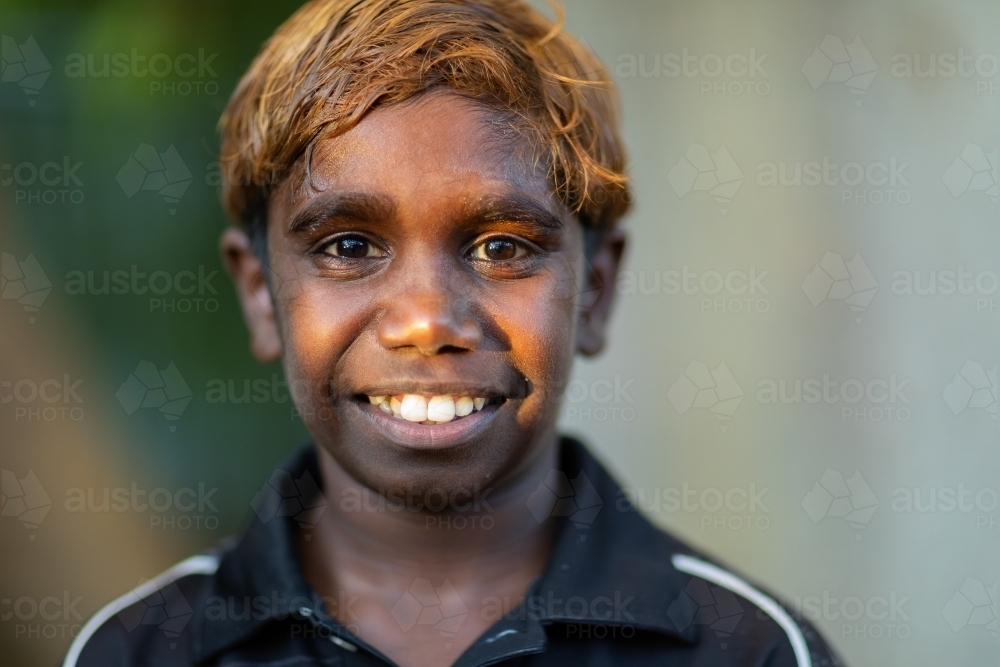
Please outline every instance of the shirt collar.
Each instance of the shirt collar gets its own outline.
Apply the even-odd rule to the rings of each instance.
[[[562,438],[560,470],[550,475],[544,485],[549,489],[561,487],[552,515],[563,515],[552,555],[539,587],[540,603],[545,603],[550,595],[566,602],[545,607],[542,621],[627,626],[674,636],[693,643],[697,637],[697,627],[685,621],[681,628],[671,620],[670,606],[680,599],[688,579],[673,567],[671,556],[686,550],[679,542],[655,528],[629,505],[618,484],[581,443],[570,438]]]
[[[622,626],[669,635],[690,643],[697,641],[697,627],[691,623],[674,624],[670,607],[679,600],[687,580],[670,562],[674,554],[688,551],[683,545],[657,529],[628,505],[616,482],[582,444],[566,436],[561,440],[560,469],[552,471],[527,502],[536,519],[556,521],[555,545],[546,570],[530,589],[525,606],[529,626],[557,623]],[[318,594],[304,579],[295,549],[295,522],[308,529],[327,506],[320,486],[322,479],[312,444],[295,451],[272,475],[253,501],[254,515],[238,543],[224,554],[192,619],[194,661],[199,662],[252,636],[268,623],[306,614],[324,609]],[[225,606],[234,601],[241,610],[255,600],[265,600],[263,606],[255,604],[252,613],[235,614]]]
[[[327,504],[320,487],[321,477],[313,446],[309,445],[297,450],[274,471],[252,502],[254,514],[240,539],[222,556],[219,567],[199,604],[193,619],[193,650],[195,661],[199,662],[254,635],[266,624],[293,616],[303,616],[300,610],[323,610],[318,593],[304,579],[296,552],[295,541],[296,522],[305,527],[313,526]]]

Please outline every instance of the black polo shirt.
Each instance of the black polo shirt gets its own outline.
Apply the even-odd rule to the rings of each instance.
[[[534,581],[521,605],[505,614],[455,661],[455,667],[495,665],[541,666],[719,666],[827,667],[841,664],[815,630],[745,579],[716,564],[655,527],[628,506],[617,484],[580,442],[562,438],[559,471],[554,471],[527,502],[536,519],[557,521],[554,550],[544,574]],[[328,608],[305,580],[295,554],[295,522],[313,522],[324,509],[315,450],[310,445],[296,452],[272,477],[255,500],[255,516],[241,538],[210,552],[188,559],[100,610],[82,629],[66,657],[63,667],[220,667],[341,665],[345,667],[375,667],[395,664],[326,613]],[[400,623],[433,622],[444,631],[461,623],[461,607],[436,598],[431,586],[401,606]],[[438,606],[414,620],[415,610]]]

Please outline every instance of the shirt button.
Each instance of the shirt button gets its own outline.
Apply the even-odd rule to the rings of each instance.
[[[311,616],[312,612],[308,607],[301,607],[298,611],[300,615],[307,617]]]
[[[329,640],[334,644],[350,652],[357,652],[357,646],[341,639],[335,635],[330,635]]]

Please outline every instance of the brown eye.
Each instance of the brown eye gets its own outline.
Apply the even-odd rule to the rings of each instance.
[[[524,247],[513,240],[508,238],[494,238],[485,241],[476,247],[473,254],[474,258],[495,261],[502,261],[516,259],[525,255],[526,251]]]
[[[335,240],[326,248],[326,252],[331,255],[342,258],[357,259],[377,256],[381,255],[375,245],[362,236],[345,236]]]

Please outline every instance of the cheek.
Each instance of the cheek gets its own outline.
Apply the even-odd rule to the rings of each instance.
[[[545,410],[557,411],[562,390],[572,369],[576,316],[576,284],[561,271],[558,275],[543,275],[526,281],[510,292],[496,307],[497,322],[510,341],[512,360],[515,366],[528,377],[532,386],[532,394],[524,403],[520,411],[523,420],[542,418]]]
[[[348,299],[328,282],[314,277],[303,277],[274,284],[275,304],[283,341],[283,362],[288,379],[304,390],[299,396],[308,403],[325,402],[329,400],[328,382],[339,359],[357,335],[356,329],[363,326],[366,315],[365,304],[356,299]]]

